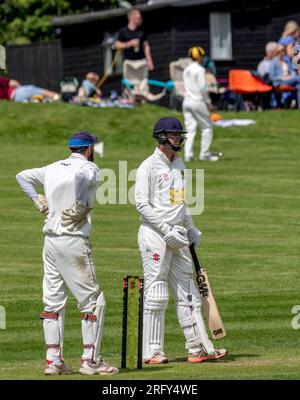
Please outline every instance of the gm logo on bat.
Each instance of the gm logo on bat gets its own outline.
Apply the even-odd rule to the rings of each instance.
[[[294,330],[299,330],[300,328],[300,305],[295,305],[292,309],[292,314],[296,314],[294,318],[292,320],[291,325]]]
[[[213,335],[217,336],[223,334],[223,329],[221,328],[218,329],[213,331]]]
[[[206,283],[205,276],[201,274],[197,274],[196,278],[197,280],[198,285],[200,292],[200,294],[204,297],[208,297],[208,289]]]

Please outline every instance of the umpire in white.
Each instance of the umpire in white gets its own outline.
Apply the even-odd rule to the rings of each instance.
[[[158,364],[168,362],[164,349],[164,336],[165,312],[167,308],[169,296],[169,285],[176,302],[177,317],[186,339],[186,348],[188,352],[188,361],[192,363],[198,363],[208,360],[222,358],[228,353],[224,349],[216,350],[208,337],[201,312],[201,299],[194,282],[192,261],[189,249],[189,244],[199,245],[201,233],[194,225],[185,203],[185,178],[184,173],[185,165],[177,153],[182,147],[184,142],[183,129],[180,122],[176,118],[170,117],[164,117],[157,121],[153,131],[153,137],[158,141],[158,145],[153,154],[142,163],[138,169],[136,180],[136,206],[141,215],[141,224],[138,235],[138,243],[142,259],[145,281],[143,356],[145,363]]]
[[[77,300],[82,319],[83,353],[81,363],[80,373],[87,375],[99,374],[104,375],[110,375],[118,373],[118,369],[110,366],[102,360],[100,350],[103,328],[105,305],[105,301],[103,293],[99,287],[92,258],[92,253],[88,240],[91,229],[91,212],[100,180],[100,170],[93,161],[94,147],[94,140],[92,135],[84,131],[72,135],[69,140],[68,145],[71,151],[70,157],[41,168],[36,168],[20,172],[16,177],[18,183],[37,208],[46,218],[43,230],[45,237],[43,256],[44,264],[43,296],[44,310],[41,314],[47,351],[45,375],[69,374],[72,370],[64,363],[63,352],[64,330],[64,322],[67,299],[67,286]],[[36,190],[39,186],[43,189],[44,195],[38,194]]]

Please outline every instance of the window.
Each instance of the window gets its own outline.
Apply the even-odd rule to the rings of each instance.
[[[230,13],[210,13],[210,54],[212,59],[217,60],[232,60],[232,45],[231,22],[231,17]]]
[[[117,51],[114,46],[115,40],[115,35],[110,34],[106,34],[102,43],[103,49],[103,61],[104,73],[108,73],[110,76],[118,74],[122,74],[122,68],[123,58],[122,53],[119,52],[116,61],[115,65],[112,67],[111,66]]]

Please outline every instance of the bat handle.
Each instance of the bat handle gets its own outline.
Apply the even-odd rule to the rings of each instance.
[[[196,272],[200,272],[201,271],[201,267],[195,250],[194,244],[193,243],[189,246],[192,257],[196,271]]]

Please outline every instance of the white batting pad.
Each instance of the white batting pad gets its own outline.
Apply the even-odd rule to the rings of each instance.
[[[97,299],[96,306],[94,313],[88,315],[91,315],[91,319],[82,319],[82,333],[84,348],[84,352],[82,358],[86,360],[92,360],[96,363],[100,353],[103,330],[105,311],[106,302],[102,291]]]
[[[158,353],[163,352],[164,344],[165,311],[167,307],[169,298],[167,281],[159,281],[151,284],[145,297],[144,307],[143,348],[143,359],[149,359]]]

